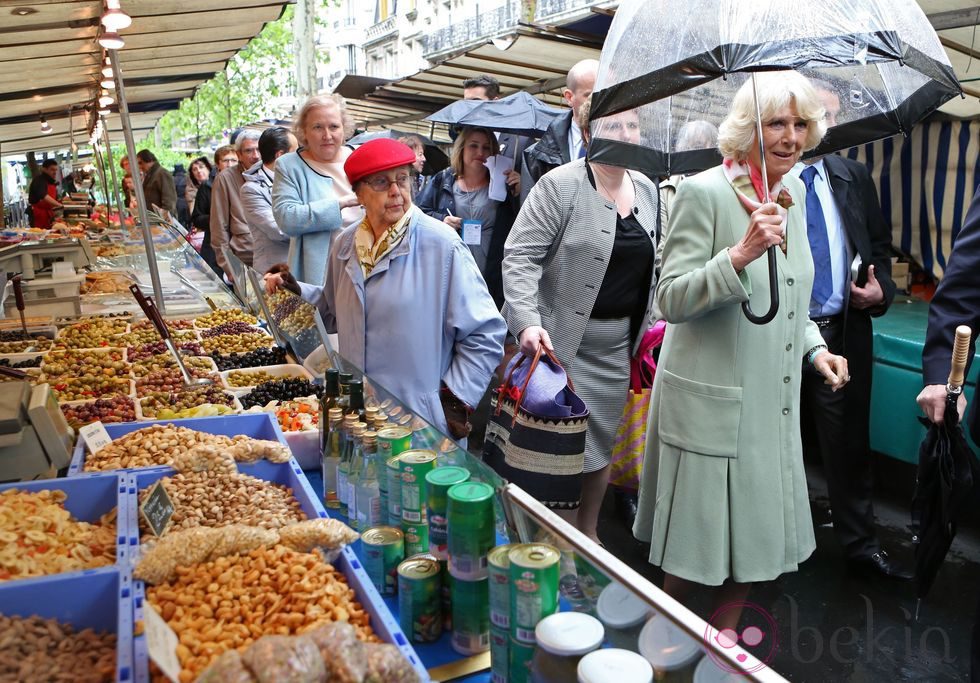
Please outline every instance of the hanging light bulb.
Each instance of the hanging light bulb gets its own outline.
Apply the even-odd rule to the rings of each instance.
[[[103,90],[99,98],[98,103],[100,108],[106,108],[110,105],[114,103],[115,100],[105,91]]]
[[[41,128],[41,132],[44,134],[50,134],[53,130],[51,126],[47,122],[45,117],[42,115],[40,116]]]
[[[115,89],[115,84],[114,79],[110,77],[104,77],[100,82],[100,86],[105,89]]]
[[[112,79],[114,74],[112,67],[111,62],[108,56],[106,56],[104,62],[101,72],[103,76],[107,79]]]
[[[122,37],[117,33],[113,31],[106,31],[101,34],[98,40],[99,45],[105,49],[116,50],[124,47],[125,43]]]
[[[120,4],[118,0],[107,0],[107,9],[101,18],[101,22],[107,31],[114,32],[129,27],[132,22],[132,18],[120,9]]]
[[[111,110],[108,108],[101,108],[97,110],[99,115],[104,117],[107,116],[111,114]]]

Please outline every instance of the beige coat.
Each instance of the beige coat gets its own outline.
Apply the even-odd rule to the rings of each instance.
[[[678,191],[671,214],[657,294],[658,305],[669,323],[653,390],[635,536],[651,543],[650,561],[674,575],[708,585],[719,585],[729,576],[740,582],[765,581],[796,568],[815,548],[802,456],[799,410],[801,371],[804,353],[822,342],[817,326],[807,318],[814,269],[806,234],[804,186],[798,179],[787,176],[782,180],[795,202],[788,215],[787,254],[777,253],[780,306],[774,321],[762,326],[748,322],[739,305],[750,298],[753,312],[761,316],[769,307],[767,260],[762,256],[737,275],[726,250],[744,235],[750,218],[719,167],[685,180]]]

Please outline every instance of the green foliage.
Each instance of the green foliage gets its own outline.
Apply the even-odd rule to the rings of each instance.
[[[273,108],[273,100],[293,88],[295,80],[292,22],[294,7],[289,5],[280,19],[270,23],[238,53],[229,62],[225,69],[200,86],[193,97],[182,101],[178,109],[165,114],[156,125],[163,148],[198,149],[218,145],[227,132],[236,127],[279,114]],[[152,133],[147,140],[137,143],[137,148],[149,147],[162,160],[161,149],[154,149]]]

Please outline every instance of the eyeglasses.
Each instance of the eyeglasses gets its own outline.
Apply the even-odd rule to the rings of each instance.
[[[408,189],[411,185],[411,175],[406,174],[399,175],[393,180],[386,176],[380,176],[364,181],[366,185],[376,192],[384,192],[388,190],[392,184],[396,184],[403,189]]]

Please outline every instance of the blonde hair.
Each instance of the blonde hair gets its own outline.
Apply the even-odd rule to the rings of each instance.
[[[327,108],[336,107],[340,114],[345,140],[352,136],[354,129],[353,119],[347,113],[345,99],[340,95],[335,93],[328,95],[315,95],[306,100],[297,113],[292,127],[292,131],[301,146],[305,146],[306,142],[304,129],[311,113],[315,108],[322,107]]]
[[[799,116],[807,122],[807,135],[802,149],[805,153],[818,145],[826,133],[825,110],[814,88],[808,79],[794,71],[756,73],[758,95],[762,121],[769,121],[784,107],[794,105]],[[756,143],[756,109],[751,80],[747,80],[739,89],[734,98],[728,115],[719,127],[718,148],[724,157],[743,161]]]
[[[398,141],[403,143],[415,152],[424,152],[425,147],[423,141],[418,135],[413,134],[410,134],[397,138]]]
[[[491,146],[492,155],[499,155],[499,144],[496,137],[493,132],[486,128],[476,127],[467,127],[462,129],[455,141],[451,151],[450,160],[450,165],[456,177],[462,176],[463,172],[463,149],[466,143],[471,136],[476,133],[482,133],[487,137]]]

